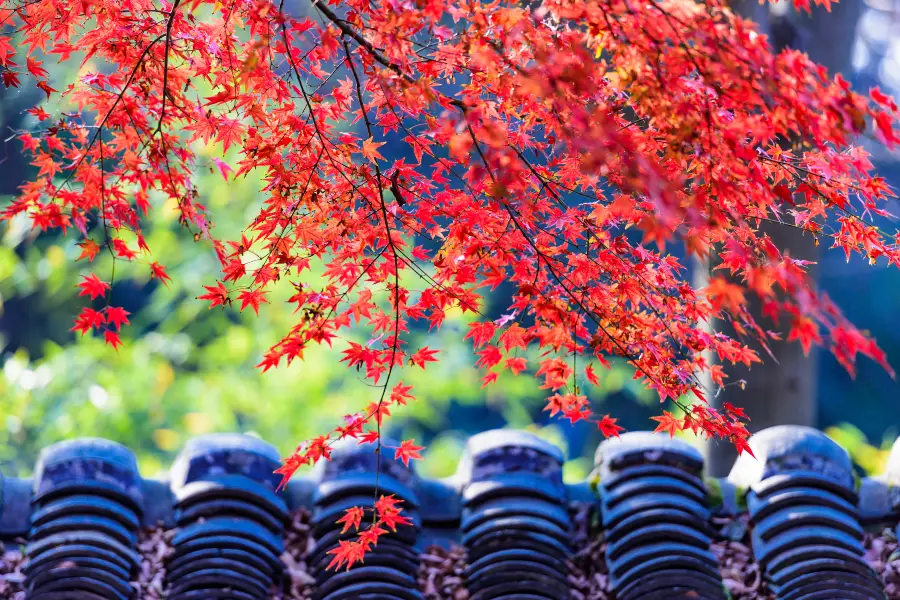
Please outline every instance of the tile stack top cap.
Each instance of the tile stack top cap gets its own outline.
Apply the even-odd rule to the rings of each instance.
[[[345,476],[349,473],[374,473],[379,471],[390,476],[403,483],[409,484],[415,476],[415,462],[410,462],[408,467],[393,457],[393,449],[399,446],[399,443],[386,437],[382,438],[380,451],[377,443],[362,443],[350,437],[337,441],[331,448],[330,460],[320,460],[313,470],[314,479],[321,481],[326,481]]]
[[[632,465],[654,463],[680,467],[690,472],[701,475],[703,466],[703,458],[699,450],[684,441],[671,438],[667,435],[648,432],[628,432],[620,436],[606,440],[599,445],[594,457],[594,465],[599,470],[601,478],[610,473]]]
[[[281,477],[273,472],[280,466],[280,456],[273,446],[255,437],[242,434],[225,433],[204,435],[189,440],[171,468],[170,475],[172,488],[179,489],[190,483],[201,481],[214,481],[235,476],[243,476],[273,491],[278,487]]]
[[[562,450],[557,446],[543,439],[532,433],[513,429],[494,429],[471,436],[467,442],[466,451],[471,456],[476,456],[484,452],[506,447],[530,448],[547,455],[562,463],[565,459]]]
[[[561,449],[531,433],[509,429],[496,429],[472,436],[468,441],[457,471],[457,476],[461,481],[472,483],[510,474],[534,474],[550,480],[555,483],[562,484],[562,465],[565,459]]]
[[[728,477],[730,482],[742,488],[748,488],[767,479],[778,476],[804,477],[854,492],[856,487],[852,464],[849,454],[835,442],[816,429],[800,426],[785,425],[768,428],[750,437],[749,444],[756,458],[746,453],[737,459]]]
[[[102,494],[111,493],[129,500],[138,509],[142,505],[141,480],[135,456],[130,449],[118,443],[98,438],[81,438],[57,443],[42,449],[36,465],[33,488],[35,500],[40,500],[64,492],[77,489],[90,489]]]
[[[375,488],[385,495],[394,495],[400,497],[410,505],[417,506],[419,501],[416,494],[417,480],[413,462],[408,467],[394,458],[392,449],[400,445],[392,439],[382,438],[381,449],[377,444],[361,443],[349,437],[336,442],[331,448],[330,460],[320,460],[312,470],[312,479],[320,484],[313,497],[316,502],[325,497],[341,496]]]

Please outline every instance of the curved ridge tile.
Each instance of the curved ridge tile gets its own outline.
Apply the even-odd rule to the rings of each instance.
[[[172,487],[175,491],[192,482],[201,481],[214,481],[217,476],[239,475],[275,491],[280,483],[280,476],[273,472],[280,466],[280,455],[273,446],[257,438],[248,435],[231,433],[201,435],[190,439],[171,467],[169,474]]]
[[[319,461],[313,469],[313,479],[320,483],[342,480],[353,474],[366,475],[378,473],[389,476],[398,483],[408,487],[414,487],[416,475],[415,470],[415,463],[411,463],[407,466],[396,460],[382,456],[378,451],[378,447],[374,444],[363,444],[352,438],[347,437],[332,445],[329,460]],[[395,440],[383,439],[382,446],[395,447],[399,445]]]
[[[656,466],[665,466],[674,467],[688,476],[701,477],[704,462],[700,451],[684,441],[649,432],[634,431],[606,440],[599,445],[594,455],[594,464],[601,478],[606,478],[629,467]]]
[[[254,437],[237,434],[212,434],[191,439],[176,460],[170,472],[171,489],[176,501],[175,520],[178,528],[171,542],[173,550],[169,557],[166,581],[169,598],[205,598],[228,597],[258,600],[268,600],[272,586],[280,583],[283,567],[280,559],[284,546],[284,531],[287,518],[287,505],[277,489],[279,478],[274,473],[281,461],[274,447]]]
[[[467,588],[473,600],[528,597],[561,599],[570,596],[565,564],[571,552],[570,546],[572,523],[567,509],[568,495],[562,480],[563,453],[559,448],[529,433],[504,429],[481,433],[470,439],[456,474],[462,485],[462,514],[460,530],[469,561],[465,574]]]
[[[135,456],[128,448],[111,441],[93,438],[84,438],[55,444],[44,449],[39,456],[33,486],[33,501],[26,547],[26,588],[29,598],[49,597],[62,591],[75,597],[93,597],[111,600],[129,600],[134,591],[130,582],[139,562],[136,546],[143,501],[141,482]]]
[[[857,508],[858,499],[852,463],[846,451],[818,430],[796,426],[778,426],[761,431],[750,438],[749,443],[757,458],[743,455],[735,463],[727,479],[745,491],[750,523],[753,554],[762,567],[770,588],[779,600],[798,600],[820,596],[820,592],[830,588],[835,597],[881,599],[885,597],[881,584],[864,558],[863,531]]]
[[[755,456],[745,453],[737,459],[727,479],[739,487],[747,488],[761,484],[779,475],[788,475],[792,478],[803,476],[816,480],[823,486],[855,492],[855,479],[850,455],[839,445],[818,430],[804,426],[782,425],[768,428],[752,435],[748,442]]]
[[[682,441],[647,432],[633,432],[603,442],[596,451],[594,478],[600,502],[601,521],[607,538],[606,558],[609,569],[611,587],[619,600],[658,597],[672,598],[685,597],[720,600],[726,596],[716,559],[711,550],[712,534],[709,523],[711,514],[706,486],[703,477],[703,460],[698,450]]]
[[[894,486],[887,483],[886,477],[882,475],[861,478],[858,494],[858,510],[860,521],[865,525],[877,525],[889,521],[896,521],[896,511],[891,498],[891,490]]]
[[[359,443],[348,437],[333,446],[330,460],[321,462],[314,468],[312,478],[318,485],[313,495],[311,526],[314,545],[306,561],[315,580],[313,595],[314,600],[333,600],[366,597],[396,597],[412,600],[422,600],[415,579],[419,564],[417,544],[422,527],[417,490],[417,478],[413,468],[380,456],[375,445]],[[344,533],[338,520],[347,509],[356,506],[371,510],[376,491],[380,495],[392,495],[401,501],[402,515],[411,520],[412,525],[399,525],[396,532],[384,537],[368,552],[363,565],[356,565],[347,572],[327,568],[333,557],[329,552],[346,540],[354,539],[360,534],[352,530]],[[384,445],[395,446],[390,440],[383,440]],[[369,526],[364,518],[363,531]]]
[[[34,478],[34,502],[43,503],[57,497],[83,493],[112,497],[140,513],[142,501],[140,485],[141,480],[135,456],[127,447],[112,441],[98,438],[80,438],[75,440],[60,442],[47,447],[39,455]]]

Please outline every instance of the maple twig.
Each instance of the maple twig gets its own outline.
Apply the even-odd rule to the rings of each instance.
[[[368,51],[375,60],[392,71],[411,84],[417,84],[416,80],[402,70],[399,65],[390,61],[386,56],[377,49],[347,22],[339,17],[325,4],[318,0],[313,0],[312,5],[338,27],[344,34],[350,37]],[[464,102],[454,98],[447,98],[448,102],[452,105],[458,108],[465,108]]]
[[[378,50],[358,32],[343,19],[339,17],[325,4],[318,0],[313,0],[312,5],[340,29],[343,34],[352,38],[363,47],[380,63],[411,83],[416,82],[410,76],[402,71],[399,66],[393,63]]]
[[[156,134],[160,134],[161,130],[166,108],[166,101],[168,97],[168,78],[169,52],[171,41],[171,32],[176,13],[182,0],[174,0],[170,13],[167,20],[165,34],[165,47],[163,63],[163,75],[160,116],[156,129]]]

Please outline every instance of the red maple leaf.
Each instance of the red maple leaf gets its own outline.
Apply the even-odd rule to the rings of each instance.
[[[681,421],[668,411],[663,411],[663,416],[651,417],[651,419],[658,422],[658,425],[654,431],[654,433],[661,432],[668,432],[671,438],[681,429]]]
[[[379,440],[379,435],[378,431],[374,430],[369,430],[358,437],[360,443],[365,443],[369,444],[374,443]]]
[[[228,291],[221,282],[218,282],[216,287],[204,286],[208,293],[198,297],[199,300],[210,300],[210,308],[220,305],[224,305],[228,299]]]
[[[390,397],[390,402],[405,406],[408,400],[414,400],[415,398],[410,392],[413,386],[406,386],[401,383],[403,382],[398,382],[393,388]]]
[[[474,322],[469,324],[470,330],[464,339],[472,338],[475,348],[478,348],[490,342],[496,330],[496,326],[490,322]]]
[[[326,570],[339,569],[344,565],[348,569],[358,562],[362,562],[365,554],[365,547],[358,541],[348,541],[342,540],[338,542],[338,547],[328,551],[327,554],[334,556],[326,568]]]
[[[343,525],[342,532],[343,533],[347,532],[351,527],[357,530],[359,529],[361,522],[364,516],[364,510],[360,507],[352,507],[346,510],[344,515],[336,522]]]
[[[33,75],[38,78],[44,78],[48,76],[48,71],[42,67],[42,61],[37,60],[29,56],[26,59],[26,65],[29,72]]]
[[[105,313],[106,321],[110,326],[114,326],[116,330],[120,330],[123,324],[128,324],[129,322],[127,317],[130,313],[122,308],[113,306],[106,306]]]
[[[132,260],[137,256],[135,252],[131,250],[123,240],[116,238],[112,240],[112,245],[114,253],[119,257],[123,258],[127,260]]]
[[[42,107],[38,106],[26,110],[26,112],[36,117],[40,121],[44,121],[50,118],[50,116]]]
[[[722,408],[736,419],[750,420],[742,408],[736,407],[728,401],[722,403]]]
[[[437,362],[438,358],[433,358],[438,354],[438,350],[432,350],[425,346],[410,357],[410,363],[418,366],[424,370],[427,362]]]
[[[489,345],[475,353],[480,357],[475,364],[476,367],[490,368],[496,365],[501,361],[502,357],[500,349],[493,345]]]
[[[24,151],[34,153],[40,150],[40,140],[31,135],[26,133],[19,136],[20,141],[22,142]],[[48,143],[50,139],[56,139],[54,138],[48,138]]]
[[[83,241],[78,243],[78,246],[82,248],[82,251],[76,260],[87,258],[91,263],[100,251],[100,247],[97,243],[90,239],[86,239]]]
[[[746,452],[755,458],[755,454],[754,454],[745,437],[738,436],[734,436],[731,441],[735,445],[738,455],[740,455],[744,452]]]
[[[20,87],[20,82],[19,75],[16,71],[9,69],[5,69],[2,73],[2,77],[5,88],[16,87]]]
[[[380,536],[388,533],[388,531],[376,524],[363,529],[359,536],[359,541],[367,551],[368,550],[377,545],[378,540]]]
[[[612,418],[607,414],[597,422],[597,426],[605,438],[614,437],[619,437],[620,432],[624,431],[624,428],[616,424],[618,420],[617,418]]]
[[[527,359],[520,357],[512,357],[508,358],[504,361],[504,365],[512,371],[516,376],[527,369]]]
[[[413,459],[420,460],[423,458],[419,453],[424,447],[415,445],[413,440],[404,440],[395,452],[395,460],[398,459],[402,461],[404,465],[409,466],[409,461]]]
[[[380,426],[383,422],[384,418],[392,416],[391,414],[388,402],[372,402],[367,406],[366,411]]]
[[[381,515],[380,522],[390,529],[392,531],[396,532],[397,526],[400,525],[411,525],[412,521],[408,518],[404,516],[398,511],[396,513],[392,512],[387,512]]]
[[[168,283],[171,279],[169,275],[165,272],[165,267],[157,262],[151,262],[150,266],[151,270],[151,277],[158,279],[162,282],[164,286],[168,287]]]
[[[50,86],[47,82],[43,81],[39,81],[36,85],[37,87],[46,93],[48,100],[52,93],[57,91]]]
[[[790,332],[786,341],[799,341],[803,349],[805,355],[808,355],[811,348],[814,343],[821,344],[822,340],[818,325],[809,318],[803,317],[798,317],[792,322]]]
[[[527,335],[527,331],[516,323],[514,323],[500,335],[499,342],[503,347],[505,352],[509,353],[513,349],[517,348],[526,349],[527,345],[526,337]]]
[[[98,297],[105,296],[106,291],[110,289],[109,283],[102,281],[95,274],[91,274],[87,276],[82,276],[83,281],[77,285],[81,290],[78,296],[88,296],[92,300]]]
[[[251,306],[256,314],[258,314],[260,303],[264,303],[267,302],[262,291],[258,289],[246,290],[241,292],[239,296],[241,303],[240,310],[243,311],[247,306]]]
[[[377,501],[374,507],[379,518],[381,518],[386,512],[398,512],[400,504],[402,504],[402,501],[393,495],[381,495]]]
[[[0,66],[7,67],[10,63],[10,57],[15,56],[15,48],[12,43],[12,38],[6,37],[0,37]]]
[[[363,141],[361,152],[365,158],[374,163],[379,160],[383,160],[385,158],[376,150],[387,142],[375,142],[371,137]]]
[[[75,320],[75,324],[70,331],[78,331],[83,335],[93,329],[98,328],[105,323],[105,316],[101,312],[85,307]]]
[[[481,388],[483,389],[488,386],[496,383],[500,373],[494,372],[488,372],[482,379],[482,384]]]
[[[117,352],[122,343],[118,333],[111,331],[113,330],[108,330],[104,332],[104,336],[105,342],[113,347]]]
[[[218,122],[215,129],[216,135],[216,140],[223,144],[223,149],[227,152],[230,147],[235,144],[239,144],[244,135],[245,127],[239,120],[222,117]]]

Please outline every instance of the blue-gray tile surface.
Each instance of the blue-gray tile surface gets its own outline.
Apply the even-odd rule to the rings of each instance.
[[[278,492],[279,454],[262,440],[242,435],[210,435],[191,440],[163,480],[142,479],[130,450],[107,440],[77,439],[47,447],[40,457],[33,480],[1,479],[0,538],[8,548],[0,562],[0,600],[294,599],[487,600],[491,599],[610,600],[765,598],[784,600],[897,598],[893,552],[900,505],[900,444],[883,476],[859,480],[845,450],[816,430],[799,427],[775,427],[756,434],[750,441],[756,457],[742,456],[726,479],[706,478],[702,456],[690,444],[639,431],[600,444],[589,481],[563,483],[561,450],[531,434],[510,430],[489,431],[471,438],[454,478],[431,481],[351,440],[337,444],[330,460]],[[350,506],[371,506],[376,491],[399,498],[411,523],[384,537],[363,563],[347,571],[328,570],[329,552],[351,536],[336,522]]]

